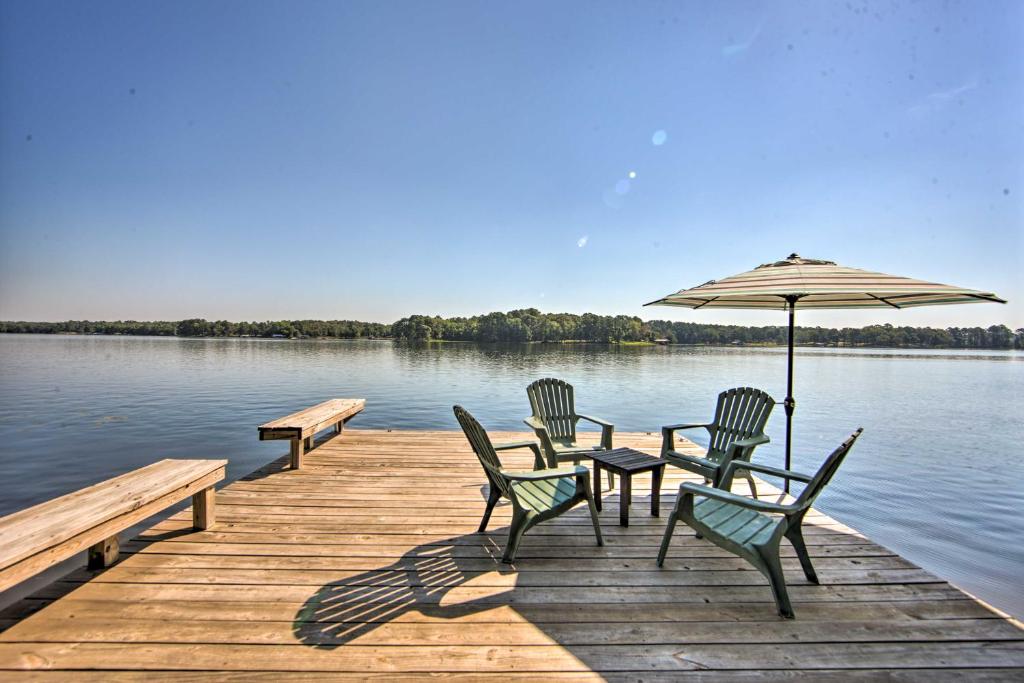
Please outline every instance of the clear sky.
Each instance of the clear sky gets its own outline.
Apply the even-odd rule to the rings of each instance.
[[[698,321],[782,324],[783,314],[640,307],[663,294],[798,253],[847,265],[997,292],[1011,304],[802,314],[803,324],[1024,325],[1024,2],[352,2],[7,2],[0,3],[0,319],[247,319],[346,318],[388,322],[413,313],[463,315],[524,307]]]

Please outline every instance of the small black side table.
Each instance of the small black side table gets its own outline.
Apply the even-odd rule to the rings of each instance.
[[[652,472],[651,514],[655,517],[659,516],[660,498],[660,491],[666,460],[627,448],[618,448],[613,450],[589,454],[593,461],[593,481],[600,482],[602,468],[619,475],[621,479],[620,490],[620,526],[629,527],[629,507],[631,500],[631,475],[648,471]],[[597,510],[602,510],[601,493],[597,492],[595,499]]]

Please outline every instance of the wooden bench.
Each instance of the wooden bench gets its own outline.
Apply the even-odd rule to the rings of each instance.
[[[176,460],[166,459],[86,488],[0,518],[0,592],[86,549],[90,568],[102,568],[115,562],[119,553],[118,533],[143,520],[191,496],[193,503],[193,525],[199,529],[207,529],[215,523],[214,485],[224,479],[227,460]]]
[[[258,428],[260,440],[290,439],[290,464],[293,469],[300,469],[303,454],[312,448],[314,435],[321,430],[331,427],[340,435],[345,423],[365,408],[365,399],[341,398],[326,401],[317,405],[265,424]]]

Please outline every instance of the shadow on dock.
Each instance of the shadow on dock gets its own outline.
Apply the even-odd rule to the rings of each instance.
[[[439,604],[450,590],[464,584],[480,572],[478,564],[454,554],[459,540],[476,540],[482,535],[473,534],[415,548],[390,566],[345,580],[324,585],[308,600],[297,614],[293,626],[294,636],[304,644],[322,649],[336,649],[413,609],[432,619],[458,619],[475,612],[501,608],[492,594],[486,601],[462,603],[452,606]],[[504,574],[515,574],[515,568],[500,563],[500,549],[495,550],[495,571]]]
[[[294,636],[302,643],[320,649],[336,649],[413,609],[431,619],[459,619],[473,613],[501,608],[505,600],[499,600],[504,594],[488,596],[487,600],[466,602],[451,606],[440,604],[444,596],[452,589],[465,584],[474,576],[481,574],[480,558],[457,557],[457,547],[484,547],[494,566],[491,570],[504,575],[516,575],[516,566],[501,563],[502,549],[491,537],[507,538],[507,526],[489,532],[468,534],[417,546],[387,567],[323,586],[307,601],[296,615],[293,625]],[[488,488],[486,484],[479,489],[482,499],[487,500]],[[503,499],[497,506],[509,505]]]

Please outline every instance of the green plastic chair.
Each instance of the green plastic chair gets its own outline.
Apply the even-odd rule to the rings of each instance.
[[[819,581],[808,554],[802,533],[802,521],[819,493],[830,480],[863,430],[859,428],[828,456],[815,475],[811,476],[777,468],[735,460],[728,465],[726,477],[731,477],[733,470],[744,469],[807,483],[793,504],[774,503],[747,498],[720,489],[689,483],[681,484],[675,507],[669,518],[657,560],[658,567],[663,566],[677,521],[682,521],[695,529],[698,538],[705,538],[720,547],[747,560],[769,579],[780,616],[794,618],[780,560],[780,544],[783,537],[788,538],[796,552],[807,580],[817,585]]]
[[[519,442],[496,446],[492,444],[485,430],[471,414],[459,405],[452,409],[473,450],[483,467],[489,483],[488,501],[478,531],[485,532],[494,506],[502,497],[510,500],[513,507],[513,515],[503,562],[510,563],[514,561],[519,544],[526,531],[534,525],[562,514],[582,501],[588,504],[598,547],[603,543],[596,507],[590,485],[590,471],[584,466],[544,469],[539,449],[535,442]],[[505,472],[496,451],[529,446],[534,451],[535,465],[541,465],[532,472]]]
[[[734,460],[749,461],[756,447],[770,440],[763,430],[775,404],[774,399],[764,391],[748,387],[728,389],[719,394],[713,422],[705,424],[676,424],[662,427],[661,457],[672,465],[701,475],[714,486],[728,490],[732,481],[725,482],[722,476],[728,464]],[[705,457],[696,457],[675,451],[674,431],[692,428],[705,428],[710,434],[710,443]],[[753,476],[743,470],[739,475],[747,480],[752,494],[756,499],[757,494]]]
[[[561,379],[545,378],[534,382],[527,387],[527,393],[533,415],[523,421],[533,429],[540,442],[550,467],[557,467],[559,463],[570,461],[579,466],[581,459],[594,452],[612,450],[614,425],[599,418],[578,414],[575,409],[573,386]],[[584,446],[577,443],[577,423],[582,419],[602,427],[600,446]],[[609,472],[609,485],[614,486],[613,474]]]

